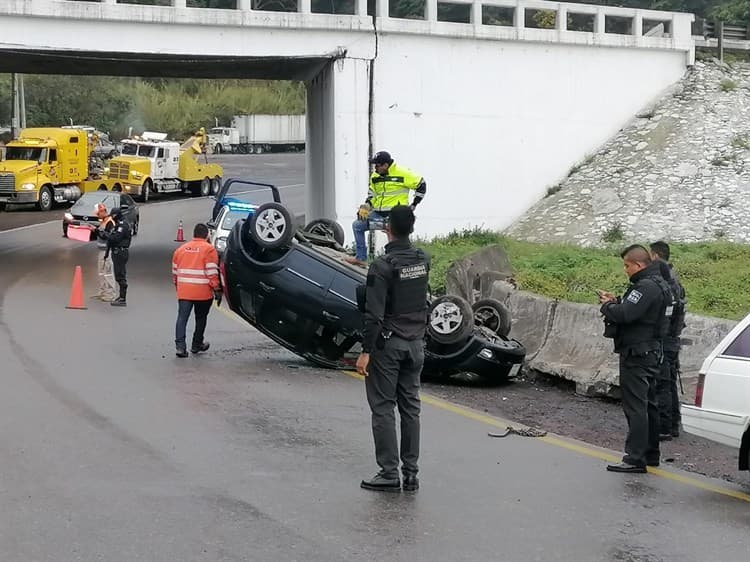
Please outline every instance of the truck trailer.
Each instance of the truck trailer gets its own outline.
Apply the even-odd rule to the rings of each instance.
[[[208,143],[214,153],[229,152],[247,154],[257,154],[274,151],[304,151],[306,136],[305,126],[306,120],[306,115],[237,115],[233,118],[231,127],[215,127],[209,130]]]

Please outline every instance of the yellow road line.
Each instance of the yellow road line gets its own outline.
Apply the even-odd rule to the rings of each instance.
[[[512,424],[508,421],[482,413],[467,407],[452,403],[425,393],[421,393],[421,401],[432,406],[484,424],[503,429]],[[750,503],[750,494],[741,491],[724,488],[703,480],[657,468],[649,467],[648,472],[656,476],[693,487],[741,500]],[[566,438],[549,434],[536,439],[545,443],[604,461],[617,462],[620,458],[617,453]],[[220,312],[246,327],[249,325],[226,308],[217,307]],[[341,371],[354,379],[364,380],[364,377],[353,371]]]
[[[750,494],[737,490],[732,490],[695,478],[657,468],[649,467],[648,472],[653,475],[693,487],[716,493],[744,501],[750,503]],[[495,427],[505,429],[511,422],[479,412],[467,407],[458,405],[421,392],[422,402],[443,410]],[[616,462],[620,460],[619,456],[612,452],[580,442],[565,438],[548,434],[549,435],[535,439],[546,443],[591,457],[610,462]],[[343,371],[346,375],[363,381],[364,377],[355,372]]]

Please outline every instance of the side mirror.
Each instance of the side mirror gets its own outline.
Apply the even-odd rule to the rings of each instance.
[[[213,220],[211,220],[207,222],[206,225],[209,229],[216,229],[217,226],[215,221]]]

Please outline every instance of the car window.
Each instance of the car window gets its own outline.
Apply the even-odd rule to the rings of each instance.
[[[750,325],[748,325],[734,340],[724,351],[721,355],[745,358],[750,358]]]
[[[124,194],[120,196],[121,200],[121,205],[128,205],[132,207],[135,203],[133,199],[128,195]]]
[[[138,147],[136,144],[130,143],[124,143],[122,147],[122,151],[121,151],[123,155],[136,155],[137,153]]]
[[[238,220],[242,219],[246,219],[248,215],[248,211],[230,211],[225,213],[221,222],[220,228],[224,230],[231,230],[234,225]]]
[[[97,191],[84,194],[71,208],[71,213],[79,215],[94,215],[96,212],[96,208],[99,203],[103,203],[109,212],[115,207],[120,207],[120,195],[115,193],[104,191]]]

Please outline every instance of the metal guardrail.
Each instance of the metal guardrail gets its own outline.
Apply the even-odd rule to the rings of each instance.
[[[714,48],[718,50],[718,58],[723,61],[723,52],[725,49],[741,51],[750,51],[750,25],[730,24],[723,22],[718,22],[702,20],[697,20],[694,24],[693,31],[696,47],[701,47]]]

